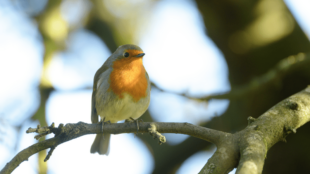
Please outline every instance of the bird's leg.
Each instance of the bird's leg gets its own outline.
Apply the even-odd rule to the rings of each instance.
[[[105,117],[101,119],[101,124],[102,124],[101,128],[101,132],[103,132],[103,128],[105,123],[110,124],[111,124],[110,120],[109,120],[105,122],[103,121],[105,121]]]
[[[101,119],[101,124],[102,124],[101,128],[101,132],[103,132],[103,129],[105,117]]]
[[[139,121],[137,118],[136,120],[131,117],[130,118],[125,120],[125,123],[129,123],[136,122],[137,126],[137,134],[139,130]]]

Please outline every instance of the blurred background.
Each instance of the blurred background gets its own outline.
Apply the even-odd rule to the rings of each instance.
[[[240,90],[253,79],[262,75],[272,68],[280,61],[288,56],[310,51],[309,35],[310,31],[310,0],[248,0],[244,1],[192,0],[35,0],[0,0],[0,161],[0,170],[21,150],[37,142],[32,134],[25,134],[27,127],[46,126],[54,122],[57,126],[61,123],[76,123],[80,121],[90,123],[90,112],[93,77],[96,71],[118,46],[129,43],[139,45],[146,54],[143,61],[152,82],[151,102],[148,110],[141,118],[146,122],[154,121],[161,122],[186,122],[232,133],[246,128],[248,116],[257,117],[281,100],[305,88],[310,82],[310,65],[305,64],[280,76],[270,83],[262,84],[258,89],[249,92]],[[67,173],[176,173],[181,174],[198,173],[217,148],[210,143],[185,135],[165,134],[168,142],[160,146],[148,135],[121,134],[112,136],[109,157],[89,153],[95,135],[87,135],[58,146],[48,162],[43,162],[47,151],[43,151],[30,157],[28,161],[22,163],[13,173],[38,173],[42,174]],[[309,135],[310,125],[306,124],[294,135],[289,136],[286,143],[277,143],[268,153],[263,173],[310,173],[310,139]],[[240,91],[238,95],[225,99],[213,99],[208,102],[190,99],[187,97],[202,97],[236,90]]]

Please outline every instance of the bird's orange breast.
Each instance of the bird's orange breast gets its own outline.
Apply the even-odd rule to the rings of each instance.
[[[113,70],[110,75],[110,87],[109,89],[111,90],[117,95],[121,98],[124,98],[123,93],[127,93],[131,95],[133,99],[133,100],[137,102],[138,100],[147,96],[147,90],[148,84],[146,76],[146,72],[143,66],[142,61],[142,57],[138,58],[134,57],[128,57],[130,58],[119,59],[121,60],[116,60],[113,64]]]

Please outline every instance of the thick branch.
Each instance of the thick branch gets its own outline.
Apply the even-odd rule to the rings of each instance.
[[[223,142],[220,146],[218,146],[216,151],[208,161],[206,164],[199,173],[200,174],[224,174],[228,173],[235,167],[238,162],[239,158],[239,152],[237,144],[234,138],[234,136],[230,136],[227,141]]]
[[[241,131],[234,134],[219,146],[216,153],[212,156],[200,172],[201,173],[227,173],[238,164],[237,174],[258,174],[262,173],[265,157],[266,159],[267,152],[273,145],[280,141],[285,141],[286,136],[291,133],[296,133],[296,129],[310,121],[310,85],[305,90],[293,95],[277,104],[262,115],[257,120],[249,116],[249,125]]]
[[[310,121],[310,85],[306,89],[282,101],[273,107],[261,116],[254,122],[243,131],[242,136],[244,137],[240,142],[240,147],[241,157],[237,173],[249,173],[250,170],[256,169],[256,173],[262,173],[263,166],[266,155],[268,150],[276,143],[280,141],[284,141],[287,135],[293,132],[295,133],[297,128],[301,127],[301,126]]]
[[[81,122],[75,124],[66,124],[63,128],[61,124],[58,129],[51,126],[51,131],[56,134],[56,137],[37,143],[25,149],[20,152],[1,170],[0,174],[6,174],[10,173],[22,162],[28,159],[32,155],[44,149],[51,148],[50,155],[46,158],[48,159],[56,146],[65,142],[84,135],[101,133],[101,124],[89,124]],[[218,143],[230,135],[230,134],[198,126],[193,125],[188,123],[149,123],[139,123],[139,133],[148,133],[150,127],[154,131],[154,126],[156,126],[156,131],[163,133],[174,133],[185,134],[199,138],[216,144]],[[136,123],[119,123],[117,124],[108,124],[103,127],[103,133],[119,134],[122,133],[135,133],[137,130]],[[30,128],[31,132],[36,131]]]
[[[240,141],[240,147],[241,157],[239,162],[238,171],[237,173],[242,174],[257,174],[262,172],[265,158],[267,153],[267,148],[265,142],[263,133],[260,131],[246,131],[244,135],[243,134],[244,139]],[[250,127],[255,130],[258,127],[255,125]]]

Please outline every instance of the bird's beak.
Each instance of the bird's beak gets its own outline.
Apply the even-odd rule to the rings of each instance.
[[[142,57],[146,54],[145,53],[141,53],[135,56],[136,57]]]

